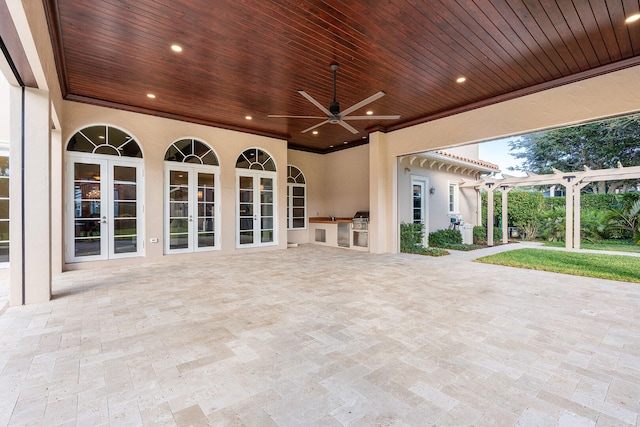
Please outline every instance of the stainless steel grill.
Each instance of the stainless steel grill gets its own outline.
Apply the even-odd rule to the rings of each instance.
[[[369,216],[369,211],[358,211],[352,219],[352,229],[357,230],[361,230],[365,231],[368,230]]]

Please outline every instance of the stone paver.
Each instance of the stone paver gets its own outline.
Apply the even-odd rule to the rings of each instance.
[[[52,302],[6,309],[0,316],[0,425],[206,425],[289,426],[551,425],[566,426],[637,425],[640,408],[640,285],[474,263],[476,256],[509,249],[505,246],[437,258],[414,255],[376,255],[303,244],[297,248],[236,256],[165,257],[167,262],[63,273],[56,280]]]

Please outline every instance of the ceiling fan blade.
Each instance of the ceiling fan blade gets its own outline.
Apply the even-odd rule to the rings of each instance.
[[[329,120],[325,120],[325,121],[319,123],[313,126],[302,131],[301,133],[305,133],[316,128],[321,126],[327,123],[329,123]]]
[[[369,116],[352,116],[342,117],[343,120],[389,120],[398,119],[402,116],[398,115],[373,115]]]
[[[308,100],[321,110],[324,114],[325,113],[327,117],[332,116],[334,115],[325,107],[304,91],[302,90],[298,90],[299,93]]]
[[[325,119],[325,117],[323,116],[299,116],[279,115],[269,115],[266,117],[273,118],[288,118],[307,119]]]
[[[341,120],[337,123],[339,124],[354,134],[360,133],[359,132],[359,131],[347,123],[342,120]]]
[[[342,118],[343,117],[356,110],[382,97],[387,94],[383,91],[381,91],[363,100],[348,108],[341,113]]]

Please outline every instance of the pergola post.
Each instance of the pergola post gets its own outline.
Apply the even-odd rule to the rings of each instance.
[[[482,224],[482,199],[480,189],[476,188],[477,208],[477,217],[476,224],[479,226],[483,225]]]
[[[567,181],[564,185],[566,190],[566,209],[565,218],[566,226],[565,243],[566,241],[565,247],[567,251],[571,251],[573,248],[573,191],[574,186],[571,183],[571,177],[562,177]]]
[[[494,195],[492,187],[494,183],[487,183],[488,191],[488,195],[487,200],[488,198],[487,217],[487,246],[494,246],[493,235],[493,226],[494,204],[493,206],[494,200]]]
[[[577,182],[574,187],[574,223],[573,246],[574,249],[580,249],[581,245],[581,190],[590,182]]]
[[[505,185],[500,186],[500,190],[502,194],[502,243],[507,245],[508,241],[508,193],[512,189]]]

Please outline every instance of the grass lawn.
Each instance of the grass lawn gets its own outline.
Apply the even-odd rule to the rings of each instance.
[[[640,283],[640,258],[617,255],[567,252],[539,249],[532,249],[526,248],[501,253],[476,259],[479,262],[561,273],[590,277]]]
[[[581,243],[581,248],[584,249],[608,251],[631,252],[640,253],[640,245],[635,244],[630,240],[604,240],[600,243],[591,243],[583,241]],[[565,242],[545,242],[543,246],[558,247],[565,247]]]

